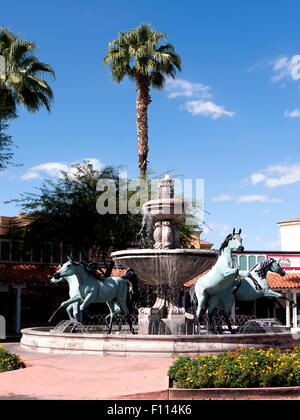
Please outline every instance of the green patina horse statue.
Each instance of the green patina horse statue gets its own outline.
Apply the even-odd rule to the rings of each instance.
[[[238,276],[238,268],[232,256],[232,251],[243,252],[244,248],[242,245],[241,228],[237,234],[234,228],[233,232],[226,237],[220,248],[220,254],[216,263],[208,273],[198,279],[195,285],[194,292],[197,299],[197,304],[196,315],[198,319],[201,319],[209,300],[210,304],[208,307],[209,329],[213,332],[215,332],[212,326],[213,325],[212,314],[213,310],[218,302],[218,294],[234,284],[235,280]],[[231,292],[236,293],[240,284],[239,280],[234,286]]]
[[[222,311],[229,331],[234,335],[235,332],[232,327],[229,317],[234,301],[253,301],[264,297],[277,301],[279,298],[287,300],[294,306],[299,306],[295,302],[282,294],[270,289],[270,286],[267,280],[267,274],[269,271],[284,276],[286,273],[275,259],[271,258],[260,262],[257,264],[241,278],[241,283],[235,295],[232,292],[232,285],[226,289],[207,300],[207,306],[211,313],[217,304],[218,306],[218,310]],[[197,304],[195,297],[195,287],[193,284],[190,289],[190,296],[192,305],[194,309]]]
[[[92,303],[106,303],[110,312],[110,320],[108,333],[111,333],[112,329],[113,318],[115,314],[123,310],[130,328],[130,331],[134,334],[129,310],[126,303],[128,295],[133,291],[132,285],[126,277],[107,277],[100,280],[96,278],[94,274],[88,269],[86,264],[82,262],[77,262],[68,257],[68,261],[56,272],[50,282],[54,284],[66,280],[69,285],[69,293],[70,299],[61,303],[60,307],[55,311],[49,320],[50,323],[58,310],[65,308],[70,319],[77,318],[78,312],[78,303],[80,304],[79,309],[81,312]]]
[[[269,271],[285,277],[285,272],[280,265],[275,259],[271,258],[260,262],[250,270],[246,276],[241,278],[241,285],[237,292],[235,298],[234,296],[229,288],[225,290],[218,295],[218,308],[224,311],[225,318],[228,328],[231,333],[235,333],[232,329],[229,317],[234,300],[239,301],[253,301],[264,297],[275,300],[279,299],[279,298],[287,300],[294,306],[299,306],[295,302],[282,294],[271,289],[267,280],[267,274]]]

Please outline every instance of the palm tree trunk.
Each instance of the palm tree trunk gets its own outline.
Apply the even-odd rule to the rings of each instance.
[[[137,125],[138,147],[139,166],[140,172],[140,177],[145,178],[147,169],[148,145],[148,117],[147,113],[148,109],[148,105],[151,103],[150,92],[150,83],[148,75],[143,75],[138,73],[136,76],[137,94],[136,106],[137,110]]]

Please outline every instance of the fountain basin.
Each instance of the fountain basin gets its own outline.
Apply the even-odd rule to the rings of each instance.
[[[169,335],[165,336],[153,335],[128,335],[85,333],[54,333],[50,331],[52,327],[35,327],[33,328],[27,328],[22,330],[21,346],[26,349],[40,352],[66,354],[86,354],[104,356],[124,356],[163,357],[196,356],[200,354],[217,354],[229,350],[234,350],[238,347],[246,348],[251,347],[266,349],[273,346],[283,348],[300,343],[300,334],[286,333],[280,333],[233,335],[229,334],[219,335]]]
[[[169,286],[171,285],[178,286],[182,285],[191,280],[195,277],[210,269],[216,261],[219,255],[217,251],[213,250],[187,249],[168,249],[164,250],[144,249],[135,249],[133,250],[125,250],[113,252],[111,255],[117,265],[121,265],[127,268],[132,268],[139,279],[148,283],[154,286],[164,285]]]
[[[144,204],[144,208],[146,212],[148,212],[151,216],[157,220],[163,221],[168,220],[174,220],[182,217],[185,213],[188,207],[188,203],[182,200],[171,198],[162,198],[148,201]]]

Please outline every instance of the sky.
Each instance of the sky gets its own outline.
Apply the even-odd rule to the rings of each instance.
[[[300,158],[299,151],[300,129],[300,36],[299,25],[300,3],[296,0],[210,0],[164,1],[117,0],[110,2],[99,0],[70,0],[46,2],[17,0],[1,6],[0,26],[4,26],[37,44],[37,55],[40,60],[49,63],[55,70],[56,80],[47,79],[53,88],[55,97],[50,114],[45,110],[32,114],[19,107],[17,119],[11,122],[8,131],[17,146],[14,161],[23,165],[10,168],[0,174],[0,215],[15,216],[20,210],[15,203],[4,203],[20,196],[21,192],[33,192],[42,185],[43,179],[55,179],[73,163],[88,159],[99,168],[104,165],[126,166],[130,178],[138,177],[136,118],[136,87],[131,81],[125,80],[119,85],[112,82],[108,68],[103,68],[101,64],[108,51],[108,43],[118,37],[119,32],[128,31],[143,23],[150,24],[152,29],[165,33],[182,60],[182,70],[174,81],[168,81],[163,91],[151,91],[152,102],[149,107],[149,167],[157,173],[174,171],[183,175],[185,179],[204,179],[205,216],[201,238],[214,243],[216,249],[233,228],[242,229],[243,244],[247,250],[280,250],[279,221],[300,217]]]

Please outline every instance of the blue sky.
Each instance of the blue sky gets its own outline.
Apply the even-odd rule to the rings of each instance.
[[[56,95],[51,114],[44,111],[32,115],[20,108],[18,112],[19,118],[11,123],[9,130],[17,146],[14,161],[22,163],[23,167],[11,168],[0,175],[0,215],[17,215],[19,210],[14,204],[4,204],[4,201],[16,198],[21,192],[32,191],[42,183],[43,178],[56,178],[58,171],[84,159],[94,159],[95,164],[127,165],[129,177],[137,177],[136,90],[133,82],[125,81],[118,85],[112,82],[107,68],[102,69],[101,62],[107,52],[108,42],[116,38],[120,31],[126,31],[148,22],[154,30],[165,32],[182,59],[182,72],[160,92],[151,91],[152,102],[149,108],[149,164],[157,173],[173,169],[190,179],[205,178],[205,222],[211,229],[205,228],[201,238],[211,241],[218,247],[227,233],[234,227],[243,229],[245,248],[255,250],[280,250],[278,221],[299,217],[300,187],[300,77],[299,24],[300,4],[297,0],[203,1],[154,0],[150,3],[133,0],[117,0],[110,2],[91,0],[54,1],[50,3],[29,0],[9,3],[2,7],[0,24],[20,33],[22,38],[35,41],[38,46],[38,58],[52,65],[56,73],[56,81],[51,84]]]

